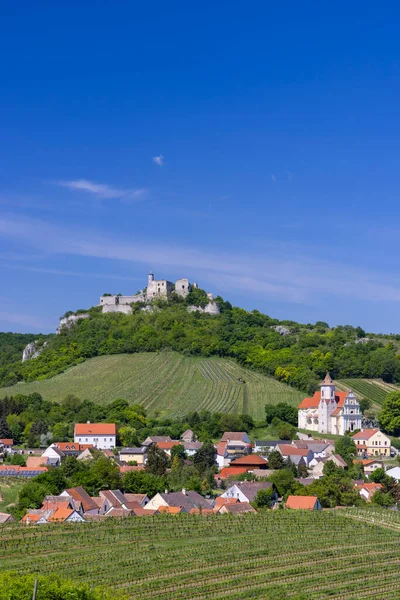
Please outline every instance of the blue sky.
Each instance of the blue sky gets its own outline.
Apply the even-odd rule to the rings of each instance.
[[[400,12],[395,3],[355,3],[183,2],[67,2],[3,3],[0,24],[1,75],[0,114],[0,331],[54,331],[61,313],[96,304],[102,292],[133,293],[145,285],[149,268],[160,278],[185,277],[247,309],[258,309],[277,318],[360,325],[369,331],[399,332],[400,277],[399,236],[400,45],[398,31]]]

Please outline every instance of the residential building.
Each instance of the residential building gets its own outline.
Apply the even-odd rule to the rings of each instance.
[[[62,460],[65,456],[63,452],[57,447],[53,444],[51,444],[43,453],[41,458],[47,458],[48,460],[48,464],[55,467],[60,466]]]
[[[181,435],[181,438],[182,442],[191,443],[191,442],[195,442],[197,439],[197,438],[192,430],[188,429]]]
[[[386,471],[386,475],[393,478],[398,482],[400,482],[400,467],[395,467]]]
[[[64,491],[60,494],[60,497],[65,497],[72,500],[72,504],[73,508],[82,514],[98,514],[99,511],[98,506],[91,496],[86,492],[82,486],[80,486],[73,488],[69,488]]]
[[[277,444],[282,443],[282,440],[270,441],[256,440],[254,443],[254,453],[262,454],[263,455],[267,455],[267,454],[275,449]]]
[[[346,392],[336,391],[336,387],[328,372],[320,386],[320,390],[314,393],[313,397],[304,399],[298,406],[298,427],[305,430],[317,431],[321,433],[331,433],[339,435],[343,435],[348,431],[354,431],[361,428],[361,424],[362,416],[356,395],[352,391]]]
[[[241,468],[245,467],[246,469],[250,471],[253,469],[268,469],[268,461],[262,457],[258,455],[254,454],[250,454],[234,460],[230,464],[230,469]]]
[[[141,446],[149,446],[153,444],[155,444],[159,442],[168,442],[172,441],[170,436],[148,436],[144,441]]]
[[[368,476],[372,474],[375,470],[379,468],[383,468],[383,462],[378,460],[372,459],[359,459],[357,460],[353,460],[354,464],[359,464],[363,466],[363,469],[366,476]],[[400,473],[400,467],[399,469],[399,475]]]
[[[275,487],[273,483],[264,481],[254,482],[245,481],[243,482],[237,482],[227,489],[221,496],[221,498],[235,498],[239,500],[239,502],[253,502],[255,499],[258,491],[265,489],[274,489],[274,497],[276,501],[278,499],[278,495]]]
[[[301,462],[302,458],[304,463],[307,467],[311,461],[314,457],[313,451],[307,448],[306,449],[298,448],[294,445],[281,443],[276,446],[276,448],[282,455],[285,460],[290,459],[297,467]]]
[[[7,513],[4,513],[0,512],[0,524],[4,524],[14,522],[15,520],[13,516]]]
[[[225,504],[220,507],[218,511],[221,514],[232,514],[234,515],[246,513],[256,513],[257,511],[253,508],[249,502],[239,502],[235,504]]]
[[[145,465],[147,460],[147,456],[148,446],[143,446],[139,448],[124,448],[119,451],[119,460],[126,463],[135,461],[139,465]]]
[[[335,465],[335,466],[343,469],[347,469],[348,465],[343,459],[343,458],[338,455],[333,454],[326,458],[314,459],[310,462],[311,472],[312,477],[316,479],[323,477],[324,473],[323,471],[325,466],[328,461],[332,461]]]
[[[323,509],[319,500],[316,496],[297,496],[289,495],[286,502],[285,507],[289,509],[298,510],[310,510],[314,511]]]
[[[249,437],[247,433],[245,432],[224,432],[224,433],[221,439],[221,442],[243,442],[246,444],[252,445]]]
[[[158,510],[163,506],[176,507],[183,507],[188,513],[193,508],[213,508],[213,503],[208,501],[195,491],[187,491],[184,489],[180,492],[171,492],[165,491],[165,493],[157,493],[144,508],[147,510],[153,509]]]
[[[361,484],[356,484],[355,488],[357,489],[361,497],[368,502],[370,502],[372,498],[372,497],[376,491],[383,489],[382,485],[378,483],[359,483]]]
[[[356,444],[358,456],[365,458],[369,456],[385,456],[390,457],[391,442],[389,437],[388,437],[378,429],[362,429],[351,437]]]
[[[52,446],[57,448],[62,451],[65,456],[77,456],[81,454],[85,450],[94,446],[91,444],[83,444],[72,442],[53,442]]]
[[[37,467],[46,467],[50,465],[50,462],[48,457],[44,456],[39,457],[35,456],[29,456],[27,459],[26,466],[27,468],[34,469]]]
[[[201,449],[203,445],[203,442],[195,441],[191,441],[193,442],[183,442],[183,446],[188,457],[193,456],[195,455],[197,451]]]
[[[334,444],[331,442],[320,440],[322,441],[314,440],[305,441],[303,440],[295,440],[291,443],[297,448],[304,449],[309,449],[313,451],[314,458],[326,458],[331,455],[334,451]]]
[[[0,448],[6,450],[11,450],[14,444],[13,441],[13,439],[5,438],[1,438],[0,441]]]
[[[99,449],[108,449],[116,447],[116,425],[112,423],[91,423],[90,422],[83,424],[75,424],[74,437],[74,443],[90,444]]]

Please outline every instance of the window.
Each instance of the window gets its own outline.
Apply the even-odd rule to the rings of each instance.
[[[113,441],[111,437],[110,440],[111,443]]]
[[[80,443],[82,441],[80,437],[79,440]]]
[[[88,442],[88,438],[86,438],[86,442]]]

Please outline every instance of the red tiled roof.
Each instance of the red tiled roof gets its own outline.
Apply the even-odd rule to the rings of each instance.
[[[231,462],[230,467],[243,466],[252,466],[254,465],[259,466],[261,465],[266,466],[268,465],[268,461],[261,457],[262,456],[254,455],[248,455],[237,459]]]
[[[362,483],[364,484],[357,485],[355,486],[361,489],[364,489],[368,491],[374,490],[381,489],[383,488],[382,484],[376,483]]]
[[[240,501],[239,500],[238,498],[229,498],[217,497],[215,500],[215,507],[220,506],[228,504],[235,504]]]
[[[379,432],[379,429],[375,428],[376,429],[365,429],[356,433],[352,437],[353,440],[367,440],[371,438],[374,435]]]
[[[299,409],[318,408],[321,398],[321,392],[317,390],[311,398],[305,398],[298,406]],[[335,400],[337,404],[337,407],[335,411],[343,406],[345,399],[347,395],[347,392],[339,391],[335,391]]]
[[[75,424],[75,435],[116,435],[116,425],[113,423],[87,423],[83,424]]]
[[[33,514],[27,513],[21,520],[20,522],[22,523],[31,522],[36,522],[40,519],[42,515],[40,514]]]
[[[183,507],[182,506],[176,507],[178,506],[160,506],[158,509],[159,512],[163,512],[173,514],[178,514],[184,511]]]
[[[237,467],[229,468],[231,467],[227,467],[222,469],[220,473],[215,476],[217,478],[224,479],[230,477],[239,475],[248,471],[248,467]]]
[[[1,438],[0,441],[4,446],[13,446],[13,439],[3,438]]]
[[[316,503],[318,498],[314,496],[297,496],[289,495],[286,502],[286,507],[291,509],[310,510],[314,509]]]
[[[306,456],[309,454],[310,450],[308,449],[298,448],[289,444],[277,444],[282,454],[282,455],[287,456],[291,455],[296,456]]]
[[[183,443],[179,441],[166,441],[164,442],[156,442],[156,446],[161,449],[164,450],[168,450],[173,449],[171,448],[175,446]]]
[[[81,452],[88,448],[93,448],[93,444],[83,444],[71,442],[56,442],[54,445],[62,451],[65,452],[73,452],[71,451]]]
[[[27,459],[26,467],[30,469],[36,469],[36,467],[46,466],[48,462],[48,458],[47,457],[43,457],[29,456]]]
[[[219,442],[217,445],[217,454],[221,456],[225,456],[226,442]]]
[[[234,441],[242,441],[244,436],[248,435],[247,434],[246,432],[224,432],[223,436],[221,438],[221,442]]]
[[[86,511],[97,509],[98,507],[95,501],[89,495],[82,486],[78,486],[74,488],[69,488],[65,490],[75,501],[81,502],[83,510]]]
[[[63,522],[74,513],[73,509],[69,508],[61,507],[62,508],[57,508],[57,509],[48,519],[49,522]]]

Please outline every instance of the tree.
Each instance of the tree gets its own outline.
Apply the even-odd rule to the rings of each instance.
[[[392,495],[388,492],[384,492],[383,490],[377,490],[373,495],[371,499],[372,503],[386,508],[394,505],[396,502]]]
[[[253,504],[255,508],[271,508],[275,501],[275,491],[272,486],[271,488],[262,489],[257,492],[256,497]]]
[[[335,442],[335,452],[341,456],[346,462],[352,460],[357,454],[357,449],[355,444],[353,440],[348,436],[343,436]]]
[[[1,418],[0,421],[0,439],[12,439],[12,433],[10,428],[5,418]]]
[[[173,446],[171,449],[171,460],[173,460],[177,458],[181,461],[186,459],[187,458],[184,446],[181,444],[180,444]]]
[[[122,488],[125,492],[146,494],[151,497],[158,493],[164,492],[166,488],[166,482],[165,477],[160,477],[144,471],[135,471],[133,472],[129,472],[123,477],[122,484]]]
[[[130,426],[126,425],[119,428],[118,433],[119,439],[122,446],[127,447],[134,447],[138,445],[139,441],[136,430]]]
[[[27,575],[22,575],[16,572],[6,571],[0,574],[0,594],[2,599],[23,600],[31,600],[33,595],[35,580],[38,580],[38,599],[43,600],[110,600],[115,597],[114,594],[99,588],[92,588],[88,585],[83,583],[76,583],[72,581],[62,579],[54,575],[49,576]],[[123,596],[119,596],[119,600],[123,600]]]
[[[168,464],[168,459],[164,451],[160,449],[156,444],[151,445],[147,454],[147,462],[145,467],[146,471],[154,475],[161,476],[165,474]]]
[[[383,404],[383,406],[378,416],[378,421],[381,428],[384,431],[395,436],[400,436],[400,392],[395,391],[388,394]]]
[[[274,450],[269,453],[268,458],[268,464],[270,469],[282,469],[284,465],[284,460],[282,455],[278,450]]]
[[[269,404],[265,405],[266,422],[270,424],[274,418],[277,418],[296,427],[298,423],[298,412],[296,408],[284,402],[281,402],[274,405]]]
[[[209,443],[205,443],[193,456],[193,462],[197,469],[201,472],[211,468],[216,465],[216,458],[217,452],[213,444]]]

